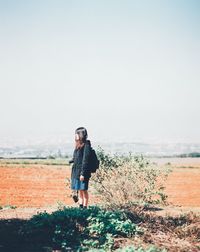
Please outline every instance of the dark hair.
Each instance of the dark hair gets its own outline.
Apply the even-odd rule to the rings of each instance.
[[[78,134],[84,143],[86,141],[88,136],[86,128],[82,127],[80,127],[75,130],[75,134]]]

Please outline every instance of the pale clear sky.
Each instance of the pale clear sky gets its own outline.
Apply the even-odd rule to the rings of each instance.
[[[23,139],[34,139],[47,136],[55,137],[62,135],[67,138],[71,138],[75,128],[79,126],[87,127],[91,138],[96,141],[135,140],[147,141],[200,142],[200,1],[196,0],[103,0],[99,1],[87,0],[0,0],[0,134],[0,143],[9,139],[18,139],[19,143]]]

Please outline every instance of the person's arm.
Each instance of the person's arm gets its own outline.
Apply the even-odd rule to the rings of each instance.
[[[69,164],[70,164],[74,163],[75,155],[75,149],[73,153],[73,157],[70,161],[69,159]]]
[[[83,158],[82,162],[81,173],[80,175],[84,177],[85,177],[86,173],[87,175],[89,160],[90,152],[90,148],[91,148],[89,144],[85,144],[83,154]]]

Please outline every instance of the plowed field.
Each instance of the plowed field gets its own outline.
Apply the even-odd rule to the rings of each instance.
[[[10,164],[8,165],[0,164],[0,206],[11,205],[9,206],[26,207],[39,207],[50,206],[61,202],[67,205],[74,204],[70,197],[70,190],[66,183],[67,180],[70,176],[70,169],[68,166],[58,165],[35,165],[31,164],[23,165],[16,165]],[[200,207],[200,164],[191,167],[188,163],[186,166],[177,167],[173,168],[173,172],[169,176],[166,185],[166,191],[168,195],[168,200],[175,205],[179,205],[187,207]]]

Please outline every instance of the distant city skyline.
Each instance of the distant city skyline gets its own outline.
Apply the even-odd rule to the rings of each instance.
[[[115,142],[119,141],[126,142],[167,142],[200,143],[200,14],[200,0],[151,0],[97,1],[87,0],[83,1],[45,0],[39,1],[9,0],[0,2],[0,113],[1,117],[0,136],[0,147],[7,144],[20,145],[27,142],[33,144],[39,141],[62,141],[71,142],[74,138],[74,130],[80,126],[85,126],[88,130],[90,138],[94,141]]]

